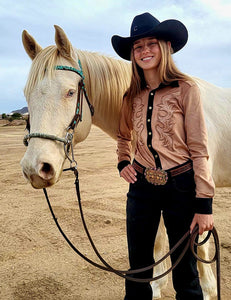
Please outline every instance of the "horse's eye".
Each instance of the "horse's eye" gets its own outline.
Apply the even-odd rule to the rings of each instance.
[[[68,91],[67,96],[67,97],[71,97],[75,94],[75,90],[72,89]]]

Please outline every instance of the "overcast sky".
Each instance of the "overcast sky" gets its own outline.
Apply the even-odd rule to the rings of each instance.
[[[174,54],[174,59],[177,65],[182,71],[205,80],[222,87],[231,87],[231,0],[130,0],[0,0],[0,113],[8,113],[14,110],[19,109],[27,105],[23,93],[31,62],[24,50],[21,40],[21,33],[25,29],[31,34],[42,47],[54,44],[54,24],[62,26],[73,46],[82,50],[95,51],[110,56],[117,57],[111,45],[111,36],[117,34],[125,37],[129,36],[131,23],[135,15],[145,12],[149,12],[161,21],[173,18],[182,21],[186,26],[189,32],[189,40],[186,46],[178,53]]]

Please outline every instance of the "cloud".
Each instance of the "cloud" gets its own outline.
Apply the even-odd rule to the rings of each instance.
[[[216,18],[216,19],[218,18],[222,20],[225,18],[230,20],[231,16],[231,5],[230,0],[201,0],[196,2],[201,2],[204,7],[205,8],[213,14]]]
[[[189,40],[185,48],[174,56],[175,61],[182,71],[200,77],[220,86],[230,86],[231,70],[230,72],[231,58],[229,51],[231,44],[231,8],[230,0],[195,0],[191,1],[179,0],[164,0],[160,1],[146,0],[126,0],[88,0],[82,1],[74,0],[36,0],[32,1],[28,0],[6,0],[0,2],[0,46],[0,86],[3,87],[0,98],[0,112],[8,112],[26,105],[23,94],[23,90],[31,63],[22,46],[21,37],[22,32],[25,28],[43,48],[54,43],[54,24],[61,26],[74,46],[82,50],[95,51],[117,57],[110,43],[111,36],[115,34],[123,36],[129,36],[131,22],[135,15],[148,11],[161,21],[173,18],[180,20],[185,24],[189,32]]]

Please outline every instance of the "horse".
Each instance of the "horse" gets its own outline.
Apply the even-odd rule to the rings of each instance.
[[[75,145],[87,138],[93,123],[114,139],[116,139],[119,117],[123,96],[130,83],[131,73],[131,65],[127,62],[107,56],[77,49],[73,47],[62,28],[55,24],[55,41],[56,45],[47,47],[43,49],[25,29],[22,34],[22,39],[25,50],[32,60],[31,68],[24,91],[27,100],[30,119],[30,132],[62,137],[66,135],[68,127],[76,110],[76,99],[78,92],[78,86],[84,75],[84,87],[87,91],[83,94],[81,119],[74,131],[73,144]],[[209,142],[210,168],[217,186],[231,186],[231,162],[228,154],[231,147],[230,128],[228,117],[231,106],[231,90],[217,87],[198,78],[194,78],[200,89],[204,105],[206,123],[208,128]],[[32,138],[29,142],[27,150],[21,161],[21,165],[24,176],[31,184],[35,188],[41,189],[55,184],[60,179],[66,157],[64,152],[62,143],[48,139]],[[210,265],[198,262],[198,266],[204,297],[207,300],[216,295],[216,281]],[[156,259],[163,256],[167,239],[164,226],[162,221],[159,228],[154,250]],[[167,277],[152,283],[154,298],[161,298],[161,288],[167,284]],[[208,259],[208,248],[207,244],[198,250],[201,257]],[[163,263],[154,269],[154,275],[162,274],[166,267]],[[76,70],[79,72],[68,72],[63,69],[56,69],[57,65],[65,66],[70,70]],[[91,115],[87,95],[94,107],[94,116]]]

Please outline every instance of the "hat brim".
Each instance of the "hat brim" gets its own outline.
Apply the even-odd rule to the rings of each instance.
[[[126,60],[130,60],[132,46],[135,41],[142,38],[152,36],[160,40],[170,41],[174,53],[178,51],[184,47],[187,42],[188,38],[188,32],[184,24],[177,20],[171,19],[162,22],[153,29],[136,36],[130,37],[123,37],[116,35],[113,36],[111,40],[113,48],[119,56]]]

